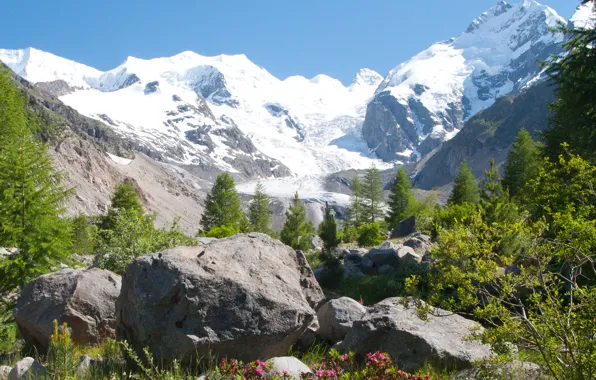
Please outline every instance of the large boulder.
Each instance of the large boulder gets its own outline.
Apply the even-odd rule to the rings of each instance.
[[[397,250],[393,248],[383,249],[375,248],[371,249],[367,255],[373,263],[373,267],[377,268],[384,265],[388,265],[393,267],[397,267],[399,265],[400,259],[398,255]]]
[[[391,238],[402,238],[414,233],[416,230],[416,219],[415,215],[405,219],[399,222],[393,229],[390,234]]]
[[[4,380],[8,379],[9,373],[11,372],[12,368],[8,366],[3,365],[1,366],[0,367],[0,380]]]
[[[238,234],[200,247],[181,247],[141,257],[127,267],[120,296],[117,302],[117,337],[127,341],[139,352],[146,346],[158,361],[165,364],[177,358],[186,364],[211,355],[236,358],[245,362],[262,358],[284,356],[316,317],[314,309],[325,297],[315,280],[308,283],[309,288],[305,288],[305,278],[312,278],[312,272],[303,259],[291,248],[263,234]]]
[[[473,327],[477,327],[475,323],[458,315],[437,309],[441,316],[429,315],[428,321],[421,320],[417,315],[414,308],[405,308],[400,297],[386,299],[374,305],[362,319],[355,321],[342,343],[338,345],[338,349],[343,352],[352,351],[361,355],[379,350],[387,352],[397,361],[399,367],[407,371],[417,370],[428,362],[440,367],[455,369],[464,369],[472,366],[474,361],[490,357],[490,347],[467,339]]]
[[[322,306],[317,313],[317,317],[319,321],[320,328],[317,332],[321,338],[335,343],[343,340],[355,321],[361,319],[367,310],[363,305],[352,299],[347,297],[342,297],[328,301]]]
[[[53,321],[57,320],[59,324],[67,323],[71,330],[71,337],[75,343],[82,346],[95,345],[100,343],[107,338],[115,338],[116,319],[115,314],[115,306],[121,287],[121,277],[109,271],[96,268],[88,269],[66,269],[41,276],[29,283],[23,290],[14,310],[14,318],[27,344],[36,347],[37,351],[45,352],[49,344],[50,337],[53,331]]]
[[[25,357],[16,363],[14,367],[10,372],[8,376],[8,380],[31,380],[44,379],[46,374],[45,368],[37,361],[31,357]]]
[[[408,246],[400,246],[397,250],[397,254],[400,259],[400,262],[406,264],[417,264],[421,263],[422,259],[422,256],[416,253],[416,251],[412,248]]]

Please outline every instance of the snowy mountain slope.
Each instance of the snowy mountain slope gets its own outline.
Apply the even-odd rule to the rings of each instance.
[[[511,4],[501,1],[495,6],[475,19],[464,33],[447,41],[437,43],[391,70],[377,89],[375,96],[368,105],[365,121],[362,128],[362,134],[369,147],[375,151],[377,156],[387,161],[399,160],[405,161],[418,159],[455,135],[463,126],[464,121],[492,104],[498,97],[516,92],[542,75],[538,61],[547,59],[550,54],[558,51],[562,37],[552,35],[548,28],[566,21],[550,8],[530,0],[524,0],[516,4]]]
[[[104,72],[34,49],[16,50],[0,50],[0,59],[16,72],[34,82],[52,82],[53,87],[60,89],[61,100],[83,114],[105,122],[122,135],[133,141],[145,152],[183,165],[214,165],[220,169],[240,172],[249,178],[289,175],[288,166],[294,174],[326,173],[343,169],[369,167],[374,160],[366,157],[367,153],[339,148],[333,141],[349,133],[349,139],[359,140],[358,129],[364,119],[366,102],[372,95],[383,77],[371,70],[361,69],[348,87],[324,74],[308,79],[296,75],[281,81],[243,55],[206,57],[188,51],[171,57],[146,60],[129,57],[117,68]],[[362,147],[361,143],[344,146]],[[64,90],[64,82],[72,88]]]
[[[596,14],[594,10],[595,5],[589,2],[579,6],[574,14],[570,19],[570,23],[571,22],[575,28],[592,28],[596,27]]]

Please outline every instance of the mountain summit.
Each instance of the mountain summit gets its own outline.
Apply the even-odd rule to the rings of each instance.
[[[512,4],[502,1],[475,19],[462,34],[447,41],[437,43],[391,70],[377,89],[374,99],[369,103],[362,131],[366,143],[381,158],[388,161],[405,161],[418,159],[455,135],[462,127],[465,120],[494,103],[498,97],[513,93],[541,77],[540,60],[546,60],[551,54],[558,51],[562,36],[553,36],[549,28],[566,21],[552,9],[531,0],[525,0],[517,4]]]

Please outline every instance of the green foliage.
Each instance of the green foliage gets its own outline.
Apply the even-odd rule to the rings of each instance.
[[[337,247],[342,240],[338,237],[337,225],[335,217],[333,210],[329,206],[326,201],[324,212],[324,217],[323,221],[319,227],[320,231],[319,236],[323,240],[324,246],[326,253],[331,253],[332,249]]]
[[[485,175],[482,181],[482,189],[479,206],[484,221],[489,224],[497,222],[505,223],[514,221],[517,215],[517,211],[515,205],[510,201],[508,192],[502,189],[499,173],[494,164],[494,159],[491,159],[489,169],[485,170]]]
[[[6,322],[0,323],[0,357],[6,356],[14,352],[17,346],[18,330],[16,323],[13,321],[11,322]],[[0,317],[0,321],[7,320],[8,316],[5,315]]]
[[[596,258],[596,168],[577,156],[563,154],[556,163],[546,161],[535,179],[529,185],[533,218],[519,217],[504,221],[492,217],[486,218],[486,209],[479,214],[471,214],[463,223],[456,218],[451,228],[439,230],[438,247],[432,254],[436,262],[428,279],[426,298],[430,304],[451,310],[471,313],[485,325],[486,329],[477,333],[477,337],[492,346],[501,355],[510,355],[510,342],[522,349],[538,352],[540,362],[554,379],[591,379],[596,371],[596,342],[593,338],[596,333],[593,317],[596,312],[596,272],[592,264]],[[418,287],[421,278],[413,276],[405,283],[410,295],[423,296]],[[433,309],[419,304],[419,310],[424,313]]]
[[[385,219],[388,226],[395,226],[397,223],[413,214],[414,208],[416,202],[412,190],[412,186],[403,168],[400,168],[396,175],[395,181],[390,190],[389,200],[388,204],[389,208],[389,212]]]
[[[354,226],[348,224],[344,224],[344,227],[342,233],[342,242],[347,243],[352,243],[357,241],[358,233],[358,228]]]
[[[234,228],[238,230],[247,225],[244,219],[245,215],[241,208],[241,202],[236,190],[234,180],[228,172],[224,172],[218,176],[214,185],[207,197],[205,201],[205,209],[201,221],[201,226],[204,231],[209,231],[214,227],[218,227],[225,226]]]
[[[111,198],[111,207],[115,209],[122,210],[124,209],[129,210],[135,210],[142,213],[143,209],[142,205],[139,199],[139,195],[134,185],[129,181],[123,181],[117,185]]]
[[[46,359],[46,368],[49,374],[52,379],[75,379],[77,374],[77,368],[79,364],[79,359],[75,345],[71,337],[70,330],[65,322],[61,327],[55,319],[53,322],[53,332],[50,338],[50,342]]]
[[[30,130],[38,121],[28,110],[24,97],[14,86],[8,73],[3,68],[0,72],[0,247],[18,247],[18,253],[0,262],[0,295],[4,295],[22,286],[34,278],[51,270],[62,260],[69,257],[72,239],[70,225],[67,220],[61,218],[64,213],[63,205],[72,192],[63,187],[61,174],[54,169],[50,158],[46,151],[46,146],[35,139]]]
[[[538,147],[529,134],[524,128],[521,128],[516,138],[513,143],[506,162],[504,171],[503,186],[509,193],[511,197],[523,197],[526,187],[538,174],[540,163],[540,159]]]
[[[252,231],[264,233],[269,233],[270,229],[270,197],[266,194],[264,185],[259,182],[256,187],[256,190],[253,198],[249,206],[248,217]]]
[[[346,211],[346,221],[345,226],[353,227],[357,229],[362,225],[365,221],[364,209],[365,205],[363,197],[363,191],[361,182],[358,174],[355,174],[353,178],[352,185],[352,193],[349,206]]]
[[[463,161],[459,168],[458,174],[454,180],[452,192],[448,201],[449,204],[457,204],[470,203],[475,204],[479,202],[480,198],[480,191],[477,183],[466,161]]]
[[[561,143],[568,143],[571,151],[581,156],[592,164],[596,164],[596,136],[594,132],[596,128],[596,81],[596,29],[571,29],[561,26],[557,31],[569,37],[563,45],[564,52],[547,63],[547,73],[557,85],[556,93],[558,100],[550,106],[553,112],[550,129],[544,132],[546,154],[552,161],[556,161],[559,155],[565,151],[561,148]]]
[[[224,238],[232,236],[238,233],[238,231],[232,227],[226,226],[217,226],[215,227],[214,227],[205,234],[206,237],[217,238]]]
[[[83,255],[88,254],[94,254],[98,241],[98,226],[88,217],[80,213],[79,215],[71,219],[73,235],[73,241],[72,252],[74,253]]]
[[[309,234],[314,233],[314,227],[311,222],[307,221],[305,206],[300,200],[297,192],[296,192],[293,200],[285,214],[286,218],[281,233],[280,240],[285,244],[295,249],[306,251],[310,248]]]
[[[406,285],[407,279],[414,275],[420,279],[418,286],[418,294],[422,295],[426,294],[426,279],[430,268],[426,265],[408,263],[403,265],[398,266],[393,273],[386,275],[382,275],[359,277],[345,277],[341,283],[337,292],[343,296],[346,296],[356,300],[361,300],[364,305],[372,305],[390,297],[407,296]]]
[[[184,245],[196,245],[196,240],[188,237],[180,228],[177,218],[169,229],[156,229],[154,225],[157,214],[150,214],[144,215],[133,209],[124,209],[115,215],[113,227],[107,230],[100,230],[100,241],[98,245],[96,257],[101,267],[122,275],[128,264],[138,257],[147,254],[161,251],[166,249]]]
[[[364,247],[372,247],[377,245],[384,241],[384,237],[382,234],[381,226],[378,222],[364,225],[359,228],[359,234],[357,240],[359,246]]]
[[[364,177],[362,189],[363,204],[362,207],[362,223],[373,223],[382,221],[384,214],[383,208],[384,204],[384,197],[382,185],[379,172],[374,166],[373,168],[368,169]]]

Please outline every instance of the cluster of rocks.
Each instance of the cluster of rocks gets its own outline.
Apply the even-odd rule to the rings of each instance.
[[[14,316],[26,342],[42,352],[47,349],[55,320],[68,323],[73,340],[79,345],[95,345],[107,338],[125,340],[140,353],[146,346],[158,362],[166,364],[176,359],[187,365],[211,355],[236,358],[245,362],[266,358],[273,362],[275,370],[298,374],[309,369],[296,359],[285,356],[292,346],[308,347],[318,340],[329,342],[342,352],[352,351],[359,355],[379,350],[388,352],[404,370],[413,370],[429,362],[450,368],[465,369],[471,367],[473,362],[490,356],[490,347],[466,339],[475,323],[460,316],[437,310],[441,316],[430,315],[428,321],[420,320],[412,308],[406,308],[402,298],[390,298],[368,308],[346,297],[325,302],[325,297],[303,254],[264,234],[239,234],[195,247],[181,247],[141,257],[129,265],[123,277],[101,269],[67,269],[40,277],[26,286],[15,309]],[[422,262],[422,255],[408,244],[399,247],[381,248],[396,253],[389,255],[368,252],[362,256],[379,264],[393,264],[392,260]],[[10,370],[10,379],[22,379],[36,371],[43,371],[43,367],[29,357]],[[81,362],[88,366],[91,358],[83,358]],[[426,244],[425,238],[418,236],[418,240]]]
[[[388,275],[393,273],[401,267],[411,265],[425,265],[432,262],[430,251],[432,245],[430,236],[416,232],[399,244],[386,241],[377,247],[369,250],[364,248],[356,247],[343,249],[338,252],[338,258],[340,258],[344,277],[363,277],[369,275]],[[327,270],[326,266],[322,264],[314,270],[315,275],[318,279],[325,274]]]

